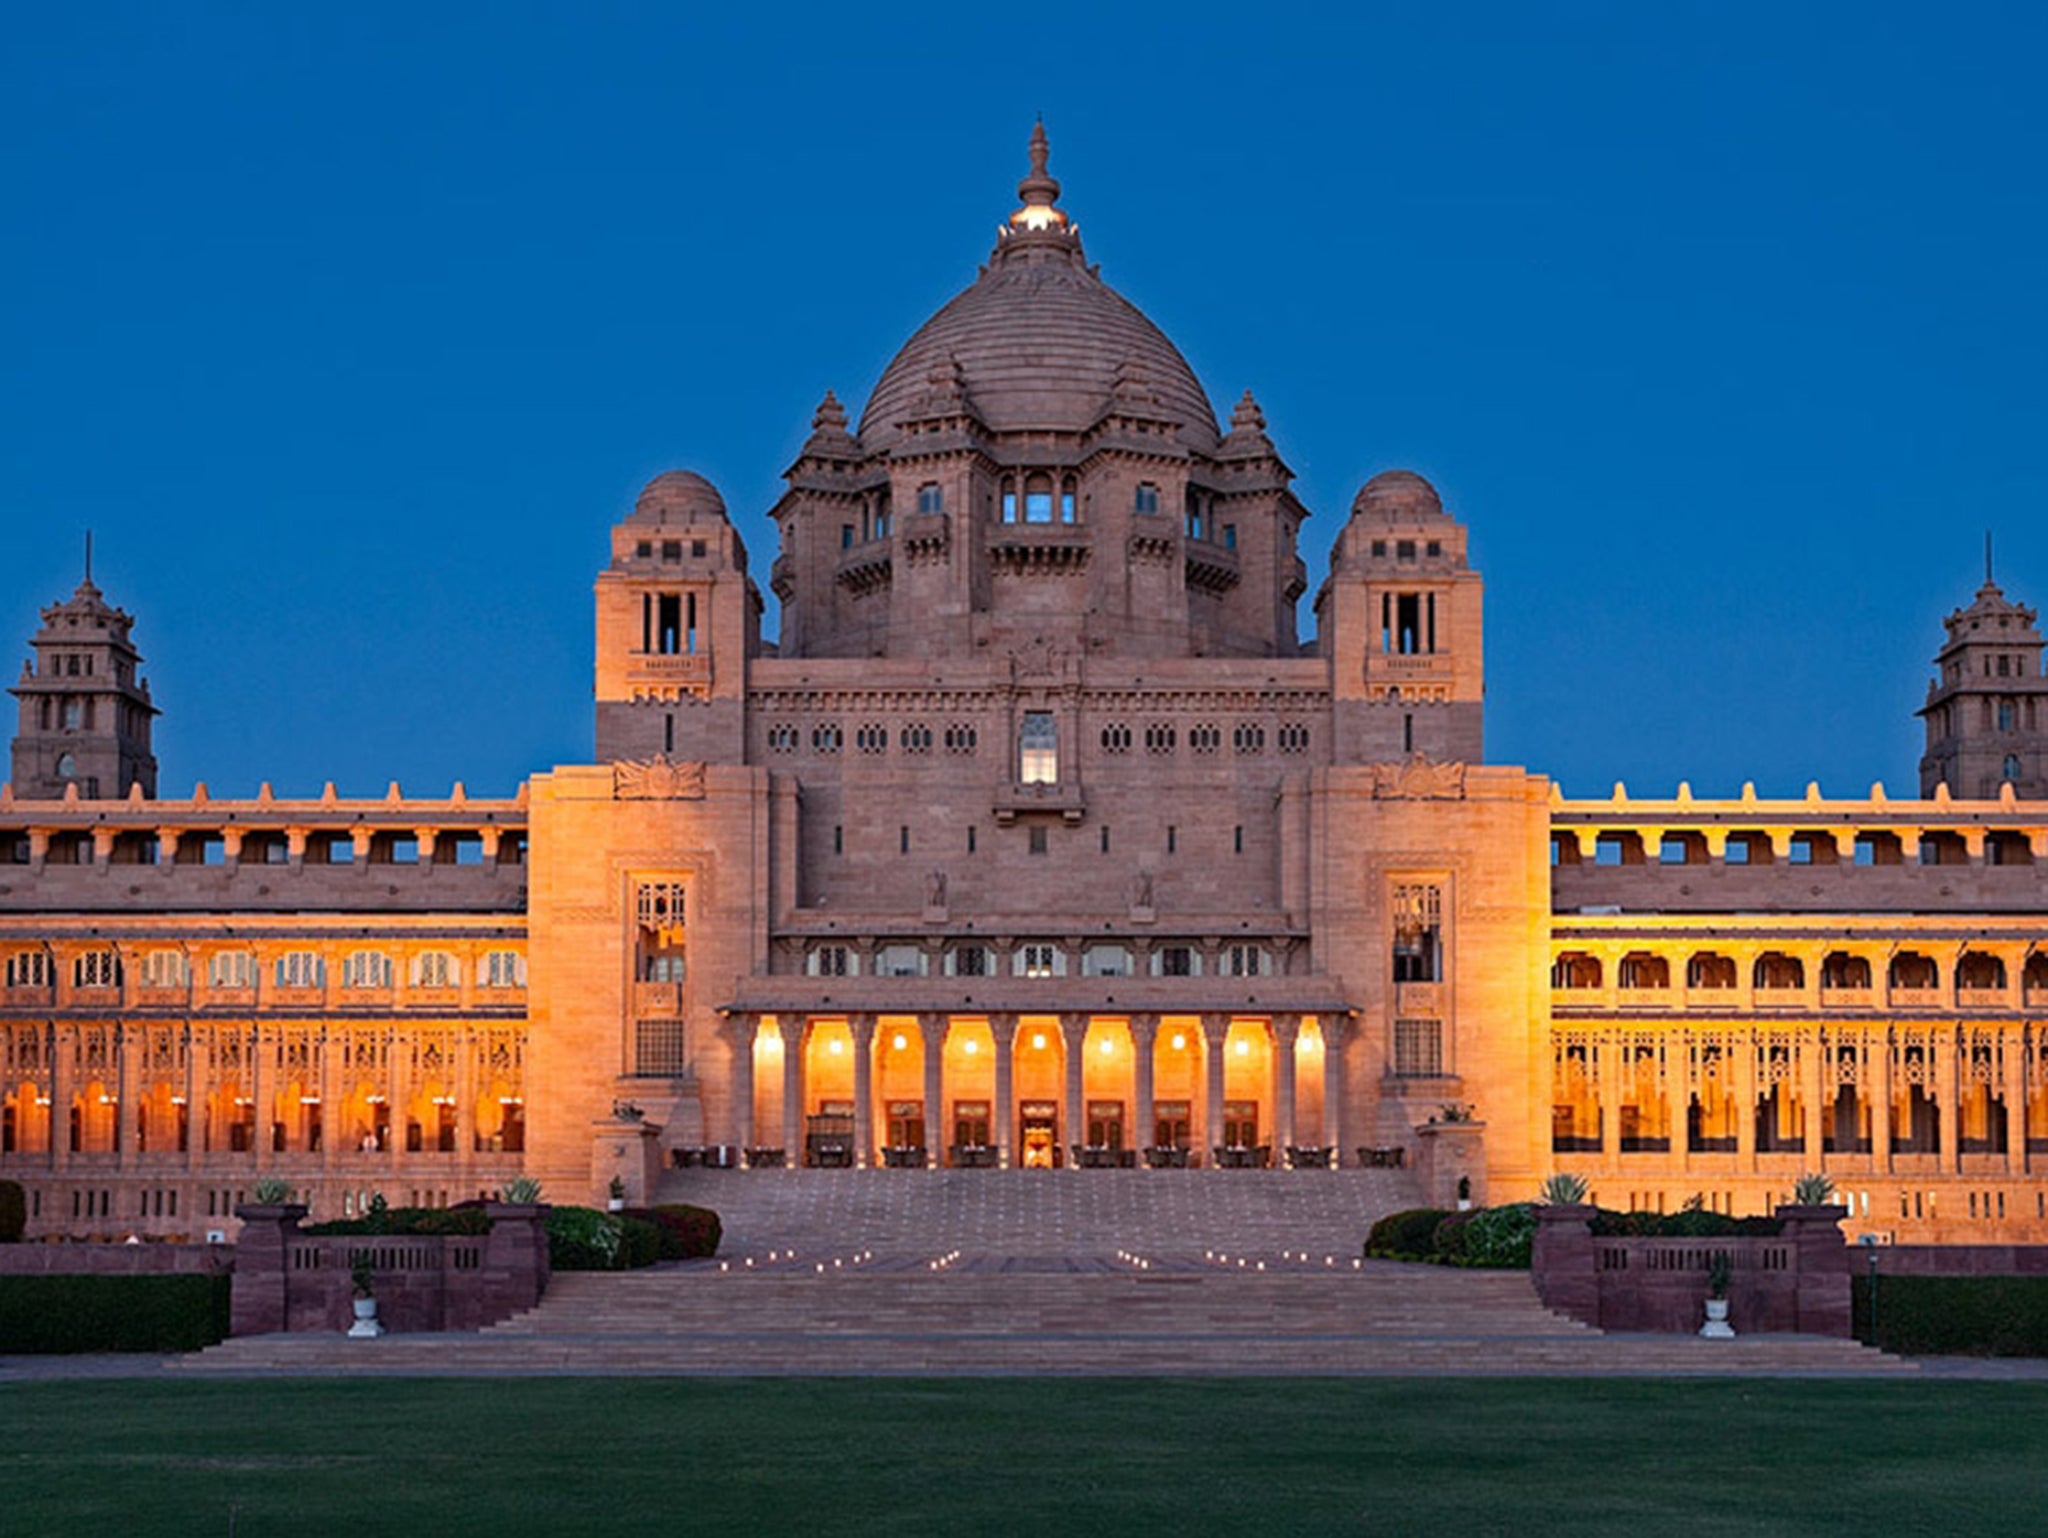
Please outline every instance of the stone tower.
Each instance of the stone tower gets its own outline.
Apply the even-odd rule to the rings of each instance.
[[[132,616],[107,604],[91,579],[89,552],[86,574],[71,598],[42,610],[42,627],[30,640],[34,653],[11,692],[19,702],[18,729],[12,744],[11,780],[17,797],[61,799],[72,786],[82,798],[118,799],[137,784],[146,798],[157,795],[157,763],[152,750],[152,719],[158,714],[139,672],[141,659],[131,640]]]
[[[1969,606],[1952,613],[1944,621],[1947,637],[1935,660],[1938,677],[1930,683],[1926,702],[1918,712],[1926,724],[1926,749],[1920,764],[1921,794],[1930,797],[1943,782],[1957,798],[1995,799],[2007,782],[2021,799],[2048,796],[2048,680],[2041,669],[2044,641],[2036,623],[2036,611],[2007,599],[1989,573]]]

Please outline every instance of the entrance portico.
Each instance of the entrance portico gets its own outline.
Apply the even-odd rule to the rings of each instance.
[[[853,1167],[1050,1167],[1273,1162],[1274,1151],[1301,1142],[1340,1147],[1343,1027],[1346,1016],[1332,1012],[1249,1013],[1224,1009],[900,1011],[879,1007],[831,1013],[728,1009],[723,1030],[746,1074],[736,1074],[731,1131],[740,1146],[755,1147],[758,1129],[779,1129],[788,1162],[814,1163],[818,1133],[843,1127]]]

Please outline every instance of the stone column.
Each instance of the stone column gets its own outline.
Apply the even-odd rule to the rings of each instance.
[[[1323,1138],[1333,1149],[1336,1166],[1342,1168],[1345,1158],[1344,1135],[1344,1112],[1346,1077],[1346,1046],[1352,1031],[1352,1022],[1342,1015],[1324,1015],[1318,1018],[1324,1044],[1323,1107]]]
[[[803,1162],[804,1063],[808,1022],[798,1017],[785,1015],[777,1018],[783,1042],[782,1124],[786,1166],[801,1167]]]
[[[212,1095],[210,1033],[195,1031],[188,1020],[182,1027],[186,1042],[186,1073],[183,1091],[185,1100],[186,1146],[183,1164],[188,1173],[197,1171],[210,1142],[210,1110]]]
[[[61,1172],[68,1168],[70,1161],[70,1121],[71,1103],[75,1090],[72,1067],[75,1039],[74,1028],[53,1024],[49,1028],[48,1051],[50,1094],[49,1119],[49,1161],[51,1170]]]
[[[1273,1059],[1274,1089],[1274,1124],[1272,1138],[1275,1165],[1284,1167],[1286,1149],[1295,1143],[1296,1075],[1296,1053],[1300,1023],[1299,1015],[1275,1015],[1270,1022]]]
[[[994,1127],[992,1133],[998,1152],[998,1167],[1009,1168],[1013,1159],[1016,1131],[1016,1112],[1014,1094],[1014,1052],[1020,1017],[1012,1012],[988,1016],[993,1039],[995,1100],[993,1109]]]
[[[333,1173],[344,1150],[343,1138],[348,1135],[339,1122],[341,1107],[337,1098],[342,1079],[339,1062],[341,1047],[339,1029],[329,1024],[322,1030],[317,1084],[321,1099],[322,1149],[322,1168],[328,1175]],[[352,1138],[346,1151],[355,1151]]]
[[[260,1176],[269,1170],[274,1158],[272,1129],[276,1074],[270,1061],[275,1042],[257,1022],[251,1029],[249,1092],[254,1113],[252,1160],[255,1173]]]
[[[1871,1147],[1872,1171],[1882,1174],[1891,1172],[1892,1065],[1891,1027],[1885,1026],[1876,1031],[1866,1062],[1871,1098]]]
[[[406,1169],[408,1162],[406,1147],[410,1114],[411,1075],[409,1070],[413,1043],[403,1032],[394,1031],[389,1034],[386,1056],[386,1090],[389,1113],[390,1145],[387,1154],[394,1179]],[[401,1200],[394,1194],[390,1204],[400,1206]]]
[[[755,1048],[758,1020],[752,1013],[732,1014],[724,1023],[724,1031],[731,1053],[731,1093],[733,1102],[730,1122],[733,1140],[740,1151],[738,1156],[744,1166],[747,1148],[754,1144]]]
[[[1625,1052],[1620,1038],[1610,1032],[1594,1032],[1588,1049],[1594,1058],[1593,1086],[1597,1111],[1600,1146],[1600,1167],[1608,1172],[1618,1170],[1619,1125],[1618,1098],[1621,1088]]]
[[[116,1071],[115,1075],[117,1104],[114,1120],[114,1146],[118,1156],[118,1167],[125,1172],[135,1168],[137,1138],[136,1121],[140,1108],[140,1066],[147,1050],[146,1027],[117,1023],[113,1028],[115,1035]]]
[[[2010,1174],[2026,1174],[2029,1168],[2027,1149],[2027,1045],[2024,1028],[2016,1028],[2005,1032],[1999,1044],[2003,1055],[2001,1087],[2006,1110],[2007,1155],[2006,1168]]]
[[[1730,1070],[1730,1087],[1737,1108],[1737,1170],[1743,1173],[1753,1172],[1756,1166],[1756,1125],[1758,1090],[1757,1065],[1758,1043],[1755,1032],[1745,1027],[1737,1033]]]
[[[855,1168],[868,1168],[875,1162],[873,1086],[873,1058],[876,1017],[873,1013],[861,1013],[848,1016],[848,1026],[852,1041],[854,1077],[854,1108]]]
[[[1801,1091],[1803,1112],[1802,1125],[1806,1169],[1818,1172],[1824,1169],[1825,1128],[1823,1112],[1824,1094],[1832,1075],[1824,1073],[1828,1066],[1826,1049],[1818,1029],[1810,1029],[1800,1043]]]
[[[939,1168],[944,1163],[942,1152],[947,1143],[943,1083],[944,1051],[948,1020],[944,1014],[919,1014],[918,1024],[923,1054],[923,1109],[927,1163],[927,1168]]]
[[[478,1094],[476,1065],[477,1045],[470,1027],[459,1025],[453,1033],[452,1051],[455,1055],[453,1081],[456,1100],[456,1143],[455,1158],[458,1180],[466,1198],[473,1187],[476,1152],[476,1099]],[[324,1134],[327,1146],[333,1147],[333,1128],[329,1125]]]
[[[1131,1015],[1128,1026],[1133,1052],[1133,1102],[1130,1144],[1138,1153],[1138,1168],[1147,1168],[1142,1151],[1152,1145],[1156,1134],[1154,1102],[1154,1058],[1159,1016],[1155,1015]]]
[[[1072,1149],[1085,1142],[1086,1128],[1083,1110],[1083,1081],[1088,1015],[1067,1013],[1058,1016],[1063,1049],[1063,1071],[1064,1087],[1062,1117],[1063,1140],[1067,1145],[1067,1158],[1072,1159]]]
[[[1203,1037],[1204,1085],[1204,1119],[1199,1145],[1206,1161],[1213,1161],[1223,1133],[1224,1067],[1224,1047],[1230,1019],[1224,1014],[1206,1013],[1200,1017]]]
[[[1959,1167],[1960,1104],[1958,1060],[1961,1043],[1960,1033],[1952,1027],[1943,1027],[1931,1033],[1929,1050],[1932,1061],[1935,1097],[1938,1108],[1938,1169],[1945,1173],[1958,1171]]]
[[[1668,1151],[1665,1169],[1674,1174],[1682,1174],[1690,1167],[1689,1114],[1691,1098],[1690,1065],[1690,1038],[1683,1033],[1674,1031],[1667,1040],[1665,1089],[1667,1102]]]

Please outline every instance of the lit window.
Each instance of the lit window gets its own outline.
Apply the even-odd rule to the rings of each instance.
[[[1059,778],[1057,728],[1051,712],[1026,712],[1023,718],[1020,734],[1020,781],[1024,784],[1056,784]]]
[[[1017,975],[1028,978],[1048,978],[1062,975],[1064,971],[1064,957],[1059,947],[1048,944],[1026,944],[1019,947],[1015,956],[1015,970]]]
[[[1392,959],[1394,982],[1437,982],[1441,980],[1441,888],[1434,885],[1400,885],[1393,888],[1392,901],[1394,932]]]

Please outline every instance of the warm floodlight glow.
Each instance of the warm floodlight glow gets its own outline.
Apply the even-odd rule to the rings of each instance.
[[[899,1052],[904,1051],[907,1046],[907,1039],[905,1035],[899,1032],[892,1037],[892,1049]]]
[[[1236,1042],[1235,1048],[1236,1054],[1241,1057],[1249,1055],[1250,1049],[1250,1045],[1247,1040],[1241,1039]]]
[[[1033,1050],[1044,1050],[1046,1045],[1046,1036],[1041,1032],[1032,1034],[1031,1045]]]
[[[1104,1037],[1099,1044],[1099,1050],[1102,1055],[1109,1055],[1113,1053],[1114,1047],[1112,1040]]]
[[[829,1041],[828,1046],[828,1052],[832,1055],[840,1055],[843,1050],[843,1043],[836,1038]]]
[[[1185,1049],[1186,1043],[1186,1037],[1184,1033],[1177,1032],[1172,1036],[1170,1044],[1171,1049],[1177,1052]]]
[[[978,1041],[972,1038],[963,1041],[962,1051],[967,1055],[976,1055],[978,1051]]]

